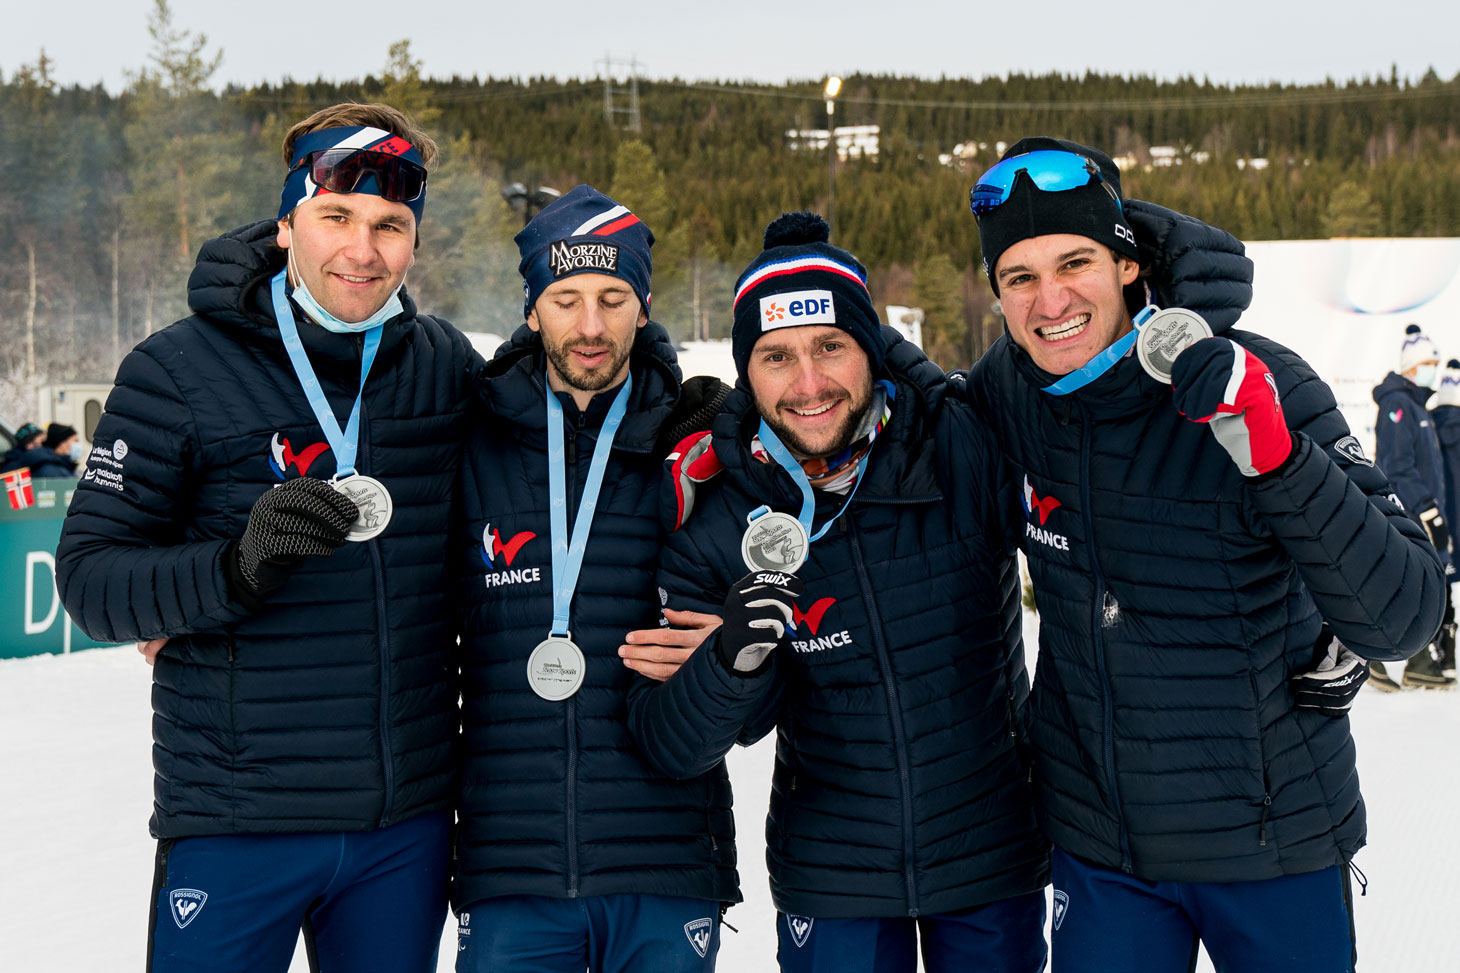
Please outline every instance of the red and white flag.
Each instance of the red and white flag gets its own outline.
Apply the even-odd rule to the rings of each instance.
[[[16,510],[24,509],[34,505],[35,501],[31,476],[28,467],[0,474],[3,480],[5,492],[11,509]]]

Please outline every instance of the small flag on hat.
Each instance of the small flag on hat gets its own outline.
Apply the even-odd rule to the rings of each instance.
[[[31,477],[29,468],[21,468],[0,475],[3,480],[6,495],[12,510],[20,510],[33,506],[35,502]]]

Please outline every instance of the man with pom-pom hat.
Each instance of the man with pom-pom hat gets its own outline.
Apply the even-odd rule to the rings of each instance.
[[[665,511],[675,527],[661,555],[659,581],[667,608],[711,611],[748,566],[761,565],[769,581],[795,574],[800,586],[787,627],[790,650],[767,654],[751,665],[716,633],[661,687],[641,686],[630,717],[645,751],[666,773],[689,778],[717,762],[728,747],[777,731],[777,756],[766,832],[781,970],[912,973],[920,955],[925,970],[1003,969],[1035,972],[1042,967],[1047,848],[1034,823],[1024,725],[1028,682],[1021,639],[1018,571],[999,511],[1018,504],[989,437],[937,365],[877,319],[860,262],[828,241],[828,225],[814,214],[795,212],[768,226],[764,247],[736,283],[732,342],[739,381],[707,436],[680,443]]]
[[[1374,390],[1373,397],[1378,407],[1375,423],[1376,457],[1408,514],[1424,527],[1446,568],[1447,582],[1454,579],[1454,568],[1451,555],[1450,504],[1438,416],[1433,419],[1425,406],[1436,391],[1439,367],[1439,349],[1418,324],[1408,324],[1401,345],[1398,370],[1390,372]],[[1455,621],[1452,600],[1447,597],[1445,614],[1438,637],[1406,663],[1402,679],[1403,686],[1450,689],[1457,683],[1453,674],[1446,674],[1445,655],[1448,646],[1449,668],[1453,670]],[[1399,688],[1381,663],[1371,663],[1371,684],[1386,692]]]

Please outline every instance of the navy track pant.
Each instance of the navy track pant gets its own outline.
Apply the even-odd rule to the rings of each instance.
[[[1084,862],[1056,848],[1053,856],[1054,914],[1052,930],[1052,973],[1187,973],[1194,969],[1200,940],[1218,973],[1352,973],[1355,959],[1351,890],[1345,865],[1335,865],[1318,871],[1257,881],[1224,883],[1152,882]]]
[[[285,973],[302,929],[313,969],[323,973],[433,973],[447,911],[449,844],[449,818],[444,812],[421,815],[388,828],[363,832],[195,837],[159,841],[149,940],[149,973]]]
[[[923,970],[927,973],[1038,973],[1044,968],[1047,954],[1044,937],[1045,897],[1042,891],[1000,901],[959,913],[883,918],[818,918],[780,914],[777,921],[779,962],[782,973],[917,973],[920,938]]]
[[[719,946],[720,904],[702,899],[651,895],[618,894],[563,899],[527,895],[485,899],[472,904],[458,913],[457,973],[584,973],[585,969],[594,973],[712,973]]]

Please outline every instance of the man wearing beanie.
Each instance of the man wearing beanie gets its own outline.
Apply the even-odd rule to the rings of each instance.
[[[28,467],[33,478],[74,478],[77,474],[77,464],[81,457],[81,446],[78,434],[73,427],[52,423],[44,430],[34,423],[26,423],[17,431],[15,447],[8,451],[0,462],[0,473]]]
[[[193,315],[142,341],[121,365],[59,542],[56,580],[69,614],[93,639],[146,642],[155,659],[153,702],[156,858],[147,965],[150,971],[286,971],[303,927],[313,969],[337,973],[433,972],[446,912],[457,715],[455,574],[445,564],[472,374],[481,362],[453,326],[418,312],[404,287],[423,211],[433,141],[393,107],[347,104],[322,110],[291,127],[282,146],[287,169],[277,218],[245,226],[204,244],[188,285]]]
[[[642,745],[663,771],[692,780],[734,744],[777,731],[777,755],[766,835],[781,970],[906,973],[923,969],[1039,971],[1046,954],[1042,931],[1048,850],[1034,819],[1024,727],[1028,683],[1020,634],[1020,589],[1012,539],[1001,526],[1000,510],[1018,502],[1011,488],[998,491],[998,457],[985,429],[951,392],[943,371],[894,331],[880,325],[858,260],[828,243],[828,226],[814,214],[796,212],[770,224],[763,249],[736,283],[732,343],[739,381],[707,436],[681,443],[666,507],[679,528],[666,539],[658,576],[669,610],[713,611],[748,567],[759,567],[765,600],[790,597],[789,651],[748,653],[722,631],[710,637],[668,683],[636,686],[632,724]]]
[[[993,427],[1023,498],[1022,534],[1040,615],[1039,660],[1030,701],[1035,790],[1043,832],[1054,842],[1053,970],[1165,972],[1190,969],[1199,939],[1220,971],[1352,970],[1354,952],[1348,867],[1366,836],[1346,710],[1363,678],[1362,658],[1402,659],[1423,648],[1441,622],[1444,573],[1425,532],[1391,500],[1389,482],[1350,434],[1329,390],[1296,354],[1264,338],[1232,327],[1250,292],[1220,281],[1245,262],[1239,242],[1201,223],[1176,216],[1151,240],[1131,234],[1131,205],[1121,198],[1118,168],[1103,152],[1065,140],[1034,138],[1018,141],[971,192],[989,279],[1000,298],[1007,330],[969,374],[969,395]],[[1192,288],[1215,336],[1189,344],[1149,341],[1134,351],[1134,314],[1147,304],[1175,306],[1162,281],[1178,269],[1188,279],[1212,278],[1208,294]],[[1160,354],[1177,355],[1167,379],[1146,373],[1143,357],[1159,372]]]
[[[1398,372],[1390,371],[1372,393],[1378,408],[1375,424],[1376,460],[1389,479],[1406,512],[1425,528],[1446,569],[1447,582],[1454,580],[1449,515],[1454,498],[1450,496],[1445,457],[1440,432],[1439,408],[1432,418],[1426,404],[1435,394],[1439,363],[1439,349],[1417,324],[1408,324],[1401,344]],[[1424,688],[1449,689],[1455,687],[1454,666],[1455,624],[1454,610],[1447,583],[1445,615],[1437,638],[1405,664],[1402,685]],[[1381,663],[1371,663],[1371,683],[1386,692],[1400,689]],[[1448,433],[1453,439],[1458,435],[1453,429]]]
[[[635,671],[653,674],[685,655],[719,622],[720,603],[703,615],[673,614],[683,632],[650,634],[649,643],[626,645],[626,633],[653,625],[660,608],[653,575],[663,535],[656,507],[668,430],[684,419],[685,405],[704,405],[705,416],[688,424],[703,429],[720,402],[714,379],[685,396],[669,334],[650,317],[652,232],[628,208],[584,184],[548,206],[518,235],[527,321],[497,353],[476,385],[483,418],[473,433],[463,474],[464,526],[458,532],[465,578],[462,630],[463,749],[454,892],[459,921],[458,973],[518,970],[540,973],[709,971],[715,967],[722,907],[739,900],[728,777],[723,764],[712,762],[686,780],[673,780],[645,761],[628,730],[626,702]],[[726,629],[741,641],[764,642],[746,627],[758,615],[732,599],[724,608]]]

